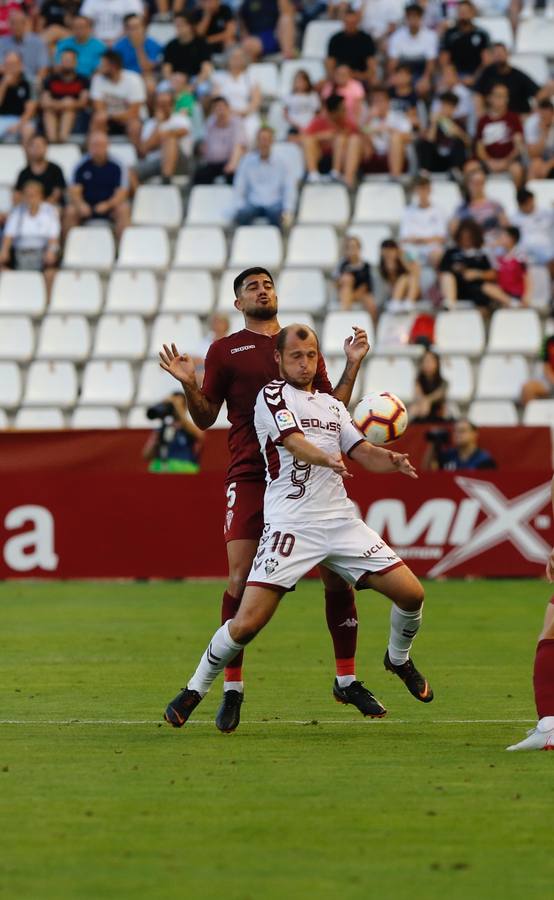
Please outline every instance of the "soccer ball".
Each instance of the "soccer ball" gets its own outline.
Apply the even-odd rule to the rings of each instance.
[[[362,398],[355,408],[352,419],[354,423],[369,442],[377,445],[381,445],[396,440],[405,432],[408,422],[408,414],[404,404],[394,393],[373,391]]]

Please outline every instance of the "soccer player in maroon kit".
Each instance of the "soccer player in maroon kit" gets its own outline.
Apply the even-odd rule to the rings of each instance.
[[[175,345],[160,352],[161,366],[183,385],[191,417],[199,428],[208,429],[215,421],[224,401],[230,422],[229,445],[231,460],[225,483],[227,500],[224,527],[229,569],[228,586],[223,596],[221,623],[235,617],[263,528],[263,501],[265,489],[265,468],[254,426],[254,403],[261,388],[279,375],[274,356],[276,339],[280,329],[277,317],[278,302],[272,275],[261,266],[242,271],[234,281],[235,307],[244,314],[245,328],[212,344],[206,357],[202,389],[197,384],[193,359],[186,354],[180,355]],[[325,588],[327,622],[333,641],[336,663],[336,677],[332,693],[339,702],[354,705],[366,716],[383,715],[382,706],[355,676],[355,654],[357,638],[357,612],[352,588],[341,578],[322,566],[320,572]],[[362,361],[369,349],[366,332],[354,327],[354,335],[345,341],[346,367],[335,389],[329,383],[323,359],[320,355],[314,387],[323,392],[332,393],[347,406]],[[225,672],[225,686],[223,700],[216,717],[216,726],[223,732],[235,731],[240,721],[240,709],[243,699],[242,656],[241,652]]]

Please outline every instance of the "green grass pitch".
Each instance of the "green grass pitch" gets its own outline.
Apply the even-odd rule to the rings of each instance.
[[[221,692],[219,683],[180,732],[159,723],[166,703],[187,680],[217,623],[222,583],[98,584],[0,584],[2,635],[0,658],[0,899],[19,900],[178,900],[269,900],[287,898],[410,900],[519,900],[554,896],[554,753],[506,754],[505,746],[521,738],[534,720],[531,681],[533,651],[550,590],[543,582],[456,582],[428,584],[424,623],[413,656],[436,690],[433,704],[420,704],[381,666],[388,632],[388,602],[368,592],[358,595],[360,626],[358,674],[390,710],[384,721],[364,721],[355,709],[338,705],[332,700],[333,665],[319,582],[306,582],[285,599],[273,622],[247,651],[243,724],[235,735],[221,736],[212,723]]]

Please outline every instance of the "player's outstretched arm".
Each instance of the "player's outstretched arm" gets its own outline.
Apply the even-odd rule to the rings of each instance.
[[[188,354],[180,354],[175,344],[171,344],[171,348],[164,344],[164,350],[159,352],[161,368],[170,373],[182,385],[187,401],[189,413],[195,424],[202,430],[209,428],[215,422],[221,406],[207,399],[198,385],[196,378],[196,370],[194,362]]]
[[[344,349],[347,361],[344,371],[333,391],[333,396],[347,406],[350,401],[354,385],[362,362],[369,350],[369,345],[367,334],[363,329],[353,326],[354,335],[347,338],[344,343]]]
[[[296,432],[284,438],[283,443],[285,449],[295,456],[296,459],[314,465],[331,468],[334,472],[338,474],[343,478],[352,477],[345,466],[341,453],[331,454],[326,453],[309,440],[302,434]]]
[[[367,470],[382,474],[399,472],[413,478],[418,478],[417,472],[410,462],[407,454],[401,454],[384,448],[378,447],[366,442],[358,444],[351,452],[350,456]]]

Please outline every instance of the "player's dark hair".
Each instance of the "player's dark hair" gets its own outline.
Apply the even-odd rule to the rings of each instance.
[[[417,3],[411,3],[405,6],[405,15],[412,13],[416,14],[420,17],[423,17],[424,13],[423,8]]]
[[[474,249],[482,249],[484,242],[484,237],[483,230],[479,224],[474,220],[470,218],[461,221],[454,234],[454,239],[457,245],[459,244],[463,234],[467,233],[470,235],[472,244]]]
[[[525,187],[521,187],[517,192],[516,198],[519,205],[523,204],[534,198],[534,194],[529,190]]]
[[[270,272],[265,267],[251,267],[244,270],[234,279],[233,286],[235,297],[238,297],[244,281],[251,276],[256,275],[267,275],[274,285],[274,279]]]
[[[439,100],[444,103],[454,106],[454,107],[458,105],[459,101],[458,97],[454,92],[450,91],[445,91],[439,95]]]
[[[127,13],[123,18],[123,24],[126,25],[128,24],[130,20],[136,18],[140,19],[142,18],[139,14],[135,13]]]
[[[110,63],[121,69],[123,68],[123,61],[122,57],[120,53],[112,49],[107,49],[101,56]]]
[[[520,229],[515,226],[506,226],[504,229],[505,233],[509,235],[515,245],[519,243],[521,236]]]
[[[288,335],[291,331],[301,340],[307,340],[311,334],[315,338],[318,351],[319,351],[319,341],[316,333],[311,327],[298,324],[293,324],[284,327],[278,334],[275,348],[281,355],[284,351]]]

